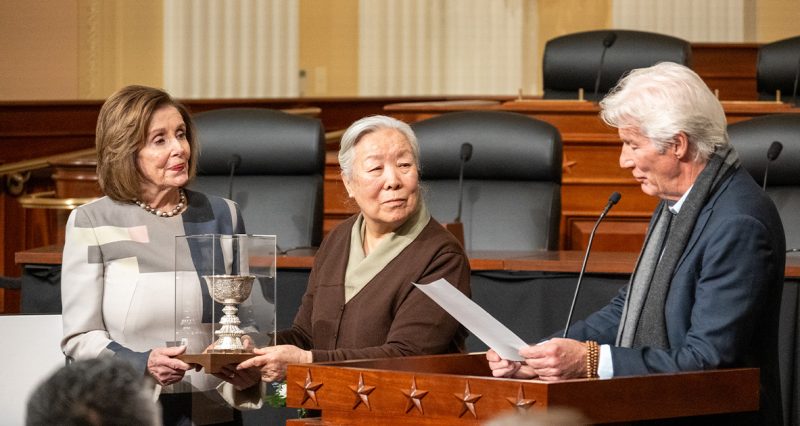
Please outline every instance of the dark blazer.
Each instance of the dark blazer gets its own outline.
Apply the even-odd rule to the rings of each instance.
[[[778,334],[779,312],[785,265],[785,237],[780,218],[773,203],[744,169],[740,168],[722,183],[701,211],[686,249],[675,270],[667,297],[665,308],[666,325],[670,349],[611,347],[614,376],[638,375],[735,367],[761,367],[761,408],[758,424],[782,424],[782,417],[778,367]],[[626,295],[624,287],[611,303],[570,328],[569,337],[580,340],[595,340],[602,344],[614,345]]]

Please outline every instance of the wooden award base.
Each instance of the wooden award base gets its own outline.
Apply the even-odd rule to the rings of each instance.
[[[233,364],[234,366],[257,355],[254,353],[205,353],[201,354],[183,354],[176,357],[186,363],[192,364],[201,365],[206,373],[216,373],[221,371],[223,366]]]

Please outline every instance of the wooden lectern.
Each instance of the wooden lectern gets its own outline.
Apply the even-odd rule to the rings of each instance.
[[[569,407],[579,411],[594,423],[619,422],[759,410],[759,369],[735,369],[616,378],[607,380],[583,379],[554,382],[493,378],[484,354],[457,354],[308,364],[290,365],[287,372],[287,407],[322,410],[322,418],[292,420],[290,424],[404,425],[415,424],[428,425],[479,424],[507,410],[546,410],[553,407]]]

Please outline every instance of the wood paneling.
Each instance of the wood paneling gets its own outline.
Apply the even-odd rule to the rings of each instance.
[[[21,271],[18,266],[14,264],[14,255],[16,251],[26,248],[30,248],[57,243],[59,229],[57,218],[57,212],[51,210],[31,209],[25,209],[16,201],[16,197],[7,193],[0,193],[0,220],[0,236],[4,242],[0,254],[0,275],[11,276],[19,276]],[[51,189],[53,184],[49,173],[40,171],[32,174],[26,185],[30,192],[38,192]]]
[[[484,354],[457,354],[319,363],[288,366],[286,407],[322,410],[321,424],[336,425],[479,425],[503,412],[547,411],[555,408],[569,407],[584,416],[592,423],[614,423],[640,420],[758,410],[759,369],[732,369],[685,373],[613,378],[608,380],[586,379],[565,380],[552,382],[493,378]],[[424,394],[418,398],[413,398],[416,391]],[[733,396],[727,389],[737,389]]]
[[[579,273],[584,256],[584,251],[542,251],[471,251],[467,253],[472,271],[531,271]],[[639,253],[631,252],[610,252],[594,249],[587,263],[587,272],[601,274],[630,274],[633,270]],[[51,245],[15,253],[16,264],[59,265],[62,261],[62,245]],[[277,256],[277,267],[285,269],[299,268],[308,269],[312,267],[316,249],[293,250],[289,255]],[[785,276],[792,279],[800,278],[800,255],[790,254],[786,257]]]
[[[20,297],[21,293],[20,289],[10,289],[0,288],[0,314],[14,314],[20,312]]]
[[[612,191],[622,191],[623,199],[606,220],[615,225],[606,231],[603,225],[595,245],[607,247],[606,239],[620,239],[629,250],[638,250],[636,242],[627,240],[626,234],[636,227],[628,222],[645,221],[656,203],[642,194],[627,172],[616,167],[619,146],[615,132],[597,119],[597,106],[589,102],[546,102],[531,100],[508,102],[508,97],[487,97],[471,102],[465,97],[377,98],[314,98],[190,100],[185,102],[193,113],[215,109],[235,107],[254,107],[278,109],[316,107],[321,109],[320,117],[327,132],[344,129],[357,119],[368,115],[383,113],[385,105],[403,103],[384,110],[399,118],[411,122],[450,111],[470,109],[498,109],[528,114],[554,124],[562,133],[565,158],[561,249],[581,249],[576,245],[586,241],[586,227],[593,223]],[[96,121],[102,101],[51,101],[47,102],[0,102],[0,164],[19,161],[93,147]],[[722,99],[755,100],[755,61],[758,45],[696,43],[692,45],[694,67],[712,88],[718,88]],[[46,244],[57,239],[54,224],[58,223],[55,213],[32,209],[23,210],[12,195],[5,193],[0,196],[0,232],[4,243],[0,253],[0,274],[17,275],[19,271],[11,260],[15,252]],[[338,147],[334,142],[328,148],[324,188],[325,212],[324,228],[326,232],[357,209],[349,203],[339,177],[335,154]],[[730,123],[761,114],[792,111],[782,104],[724,102]],[[55,189],[46,173],[44,179],[36,178],[26,187],[26,191]]]
[[[563,142],[562,212],[560,248],[566,250],[582,250],[587,242],[593,224],[607,202],[609,195],[615,191],[622,193],[622,200],[612,211],[607,220],[614,226],[607,226],[599,231],[594,243],[603,250],[637,252],[640,247],[649,218],[658,200],[642,193],[638,184],[631,176],[629,171],[620,168],[618,159],[620,146],[616,130],[604,124],[599,117],[599,108],[597,104],[583,101],[553,101],[530,99],[487,105],[468,105],[469,109],[482,109],[516,112],[548,122],[559,129]],[[735,122],[766,114],[783,113],[800,113],[800,109],[782,103],[747,101],[723,101],[729,122]],[[385,109],[389,114],[409,120],[427,118],[440,114],[467,109],[463,103],[448,104],[439,102],[428,106],[420,104],[402,104],[388,105]]]
[[[68,101],[28,102],[0,102],[0,164],[12,163],[94,147],[94,137],[97,117],[103,101]],[[0,251],[0,275],[17,276],[21,271],[12,261],[15,252],[55,243],[63,239],[64,212],[49,211],[41,209],[22,209],[15,196],[7,193],[4,187],[0,199],[0,237],[4,241]],[[190,100],[184,102],[193,113],[223,108],[248,107],[278,109],[289,109],[315,107],[322,111],[319,116],[327,132],[344,129],[354,121],[364,116],[381,113],[384,106],[389,103],[412,101],[436,101],[444,98],[415,98],[393,97],[389,98],[319,98]],[[326,206],[334,206],[326,215],[325,229],[329,229],[353,212],[355,208],[343,206],[346,198],[338,187],[338,167],[326,181]],[[50,177],[52,170],[42,170],[35,173],[25,188],[25,194],[56,189]],[[79,173],[72,175],[74,184],[88,177]],[[90,192],[94,183],[85,182]],[[339,148],[335,146],[328,147],[332,152]],[[81,196],[82,192],[78,191],[74,196]]]
[[[643,246],[647,223],[641,220],[618,218],[608,218],[598,226],[592,250],[611,252],[618,251],[628,251],[632,247],[636,248]],[[567,222],[568,245],[572,247],[587,247],[591,231],[596,221],[594,218],[581,218],[577,216],[571,216]]]
[[[73,151],[93,147],[96,122],[103,101],[54,101],[52,102],[0,102],[0,164]],[[410,101],[456,100],[460,97],[418,97],[414,98],[398,97],[384,98],[298,98],[276,99],[236,99],[190,100],[183,101],[192,114],[215,109],[243,107],[285,109],[315,107],[321,110],[319,117],[328,132],[346,128],[354,121],[365,116],[380,113],[386,104]]]
[[[704,80],[711,89],[719,91],[719,99],[724,100],[757,100],[756,83],[756,68],[758,49],[759,45],[754,43],[693,43],[692,48],[692,67]]]

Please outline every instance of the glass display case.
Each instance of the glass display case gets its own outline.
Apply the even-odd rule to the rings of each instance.
[[[186,352],[180,357],[184,362],[202,365],[206,372],[216,372],[228,364],[237,364],[254,355],[252,349],[273,344],[276,319],[275,293],[276,279],[276,237],[265,235],[232,235],[207,234],[177,237],[175,259],[175,339],[169,344],[186,346]]]

